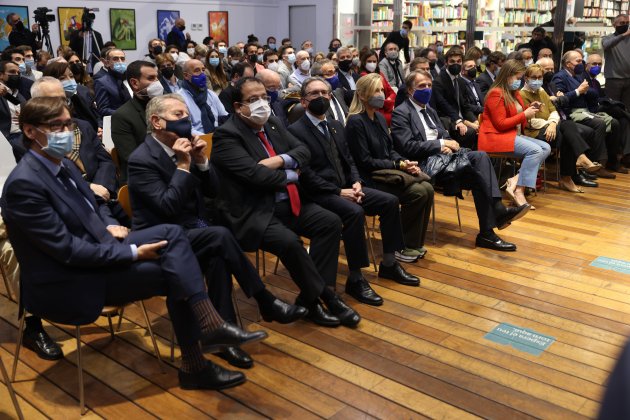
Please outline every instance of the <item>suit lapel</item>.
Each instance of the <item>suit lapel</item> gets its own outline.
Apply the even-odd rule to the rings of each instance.
[[[421,138],[422,141],[426,141],[426,134],[421,120],[416,109],[410,101],[409,98],[405,104],[411,116],[411,121],[414,127],[416,132],[420,133]]]
[[[321,132],[312,122],[306,115],[302,116],[304,125],[311,131],[312,135],[316,138],[320,145],[323,151],[330,163],[334,167],[335,165],[334,159],[331,155],[328,143],[330,141]]]
[[[167,180],[171,178],[176,169],[176,165],[164,150],[151,135],[147,135],[145,142],[149,151],[151,155],[157,162],[160,171],[164,173]]]

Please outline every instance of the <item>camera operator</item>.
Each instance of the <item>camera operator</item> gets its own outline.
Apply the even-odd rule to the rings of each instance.
[[[9,40],[9,44],[14,47],[25,45],[27,45],[31,47],[33,51],[37,50],[39,46],[35,34],[25,27],[19,15],[15,13],[9,13],[6,17],[6,21],[12,28],[8,38]],[[33,25],[34,29],[37,25]]]
[[[70,36],[69,45],[72,50],[79,55],[81,61],[85,63],[89,60],[91,61],[91,70],[99,62],[99,58],[100,53],[103,48],[103,41],[101,33],[92,29],[92,24],[95,18],[95,14],[90,10],[98,10],[85,8],[82,18],[82,29],[79,31],[73,31]],[[92,34],[91,38],[92,40],[91,53],[90,57],[84,56],[84,39],[88,33]]]

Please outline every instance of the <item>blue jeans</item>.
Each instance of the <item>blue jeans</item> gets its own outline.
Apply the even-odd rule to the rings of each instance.
[[[517,185],[531,188],[535,188],[538,170],[540,166],[550,154],[551,149],[548,143],[529,137],[521,135],[517,135],[515,139],[514,150],[514,154],[518,157],[523,159],[522,161]]]

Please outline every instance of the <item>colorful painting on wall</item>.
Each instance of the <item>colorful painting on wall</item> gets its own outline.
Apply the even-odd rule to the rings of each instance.
[[[165,41],[168,35],[175,23],[175,20],[180,17],[180,11],[164,10],[157,10],[157,28],[158,38]]]
[[[24,6],[10,6],[0,5],[0,51],[3,50],[9,46],[9,35],[12,29],[12,28],[6,21],[6,16],[10,13],[15,13],[19,15],[25,27],[30,29],[29,22],[28,7]]]
[[[80,8],[58,7],[58,18],[59,30],[62,46],[68,46],[69,44],[71,35],[73,31],[81,30],[82,24],[81,20],[83,15],[84,9]]]
[[[229,44],[229,35],[228,16],[228,12],[224,11],[212,11],[208,12],[208,16],[209,36],[213,38],[216,42],[221,41],[225,41],[228,46]]]
[[[117,47],[123,50],[136,50],[136,36],[135,13],[135,9],[110,9],[111,40],[115,42]]]

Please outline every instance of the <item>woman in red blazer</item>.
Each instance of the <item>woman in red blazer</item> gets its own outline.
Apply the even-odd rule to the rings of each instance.
[[[528,120],[535,116],[541,106],[540,102],[534,102],[526,109],[520,94],[521,80],[526,69],[522,62],[515,60],[509,60],[505,62],[486,97],[478,137],[478,149],[492,153],[512,153],[522,159],[519,174],[507,181],[507,192],[519,206],[527,203],[525,196],[525,188],[535,188],[537,172],[541,164],[550,155],[550,146],[546,142],[522,135],[523,130],[527,125]]]
[[[392,113],[395,105],[396,96],[396,92],[394,91],[384,75],[380,71],[378,64],[378,53],[374,50],[369,50],[361,53],[360,64],[360,76],[363,77],[368,74],[375,73],[380,74],[385,96],[385,101],[382,109],[378,110],[385,118],[388,128],[391,124]]]

